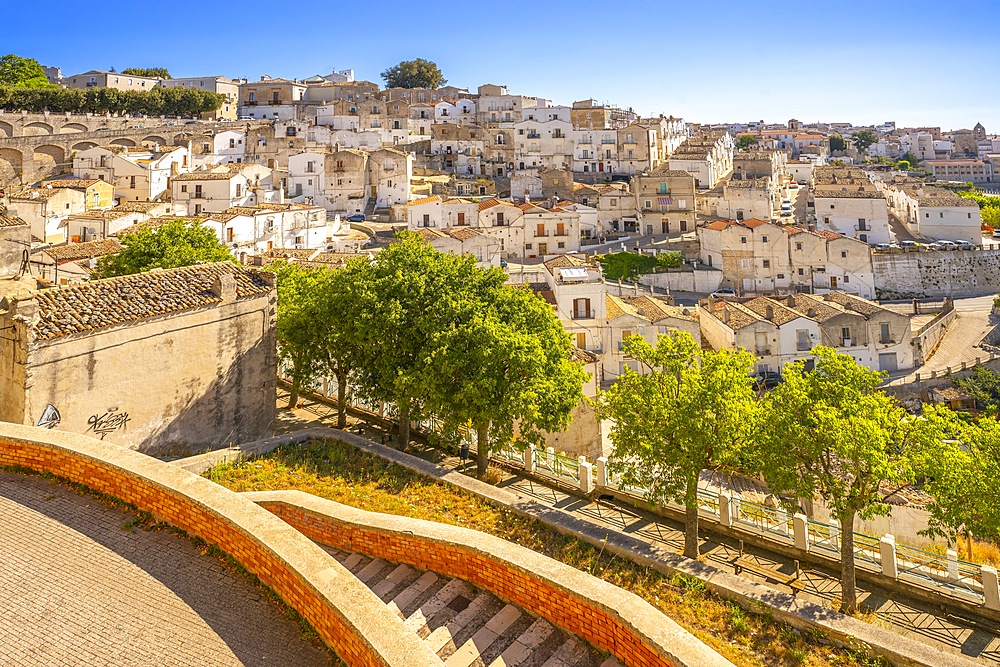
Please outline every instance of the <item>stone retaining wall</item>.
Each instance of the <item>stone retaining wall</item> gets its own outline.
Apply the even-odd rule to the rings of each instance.
[[[627,667],[733,667],[730,663],[639,597],[602,580],[507,541],[469,529],[427,521],[368,512],[296,491],[274,491],[243,494],[314,540],[341,549],[425,569],[466,580],[528,610],[612,653]]]
[[[267,585],[312,625],[326,644],[350,665],[391,667],[436,666],[444,664],[362,582],[310,540],[267,511],[235,493],[173,465],[81,435],[0,422],[0,465],[21,467],[55,475],[121,499],[219,547]]]

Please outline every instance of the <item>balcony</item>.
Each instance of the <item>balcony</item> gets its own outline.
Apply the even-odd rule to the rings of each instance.
[[[540,135],[536,133],[531,133],[527,135],[527,138],[531,139],[535,139],[540,138]]]
[[[573,311],[572,316],[574,320],[590,319],[594,319],[595,315],[593,310],[585,310],[583,311]]]

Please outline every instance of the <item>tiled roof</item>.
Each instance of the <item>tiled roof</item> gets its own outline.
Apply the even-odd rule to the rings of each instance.
[[[163,202],[148,202],[135,201],[131,202],[122,202],[112,210],[122,211],[131,213],[134,212],[149,212],[155,209],[155,208],[164,206]]]
[[[199,223],[205,222],[206,218],[194,217],[187,217],[172,215],[164,215],[151,218],[126,227],[109,234],[109,236],[119,237],[125,234],[132,232],[141,228],[154,228],[175,220],[179,220],[183,222],[192,223],[196,222]]]
[[[430,203],[439,202],[443,201],[442,197],[437,195],[433,195],[431,196],[422,198],[412,201],[407,204],[409,206],[415,206]]]
[[[510,202],[500,200],[493,198],[479,203],[478,208],[479,212],[486,210],[495,206],[500,205],[506,206],[514,208],[519,208],[519,207]]]
[[[242,268],[227,262],[150,271],[143,273],[87,282],[83,284],[38,292],[35,297],[39,307],[39,321],[35,326],[37,339],[44,340],[101,329],[149,318],[217,304],[222,299],[213,292],[215,279],[222,274],[229,273],[236,277],[237,299],[243,299],[268,293],[271,289],[267,275],[257,270]]]
[[[549,305],[556,306],[558,303],[555,297],[554,291],[552,291],[547,282],[540,282],[538,283],[528,283],[527,287],[543,298]]]
[[[567,255],[563,254],[544,262],[544,266],[551,272],[558,268],[577,267],[587,267],[593,265],[588,261],[572,255]]]
[[[97,183],[102,183],[101,179],[61,179],[59,180],[47,181],[43,183],[43,187],[78,189],[85,189]]]
[[[90,259],[110,254],[115,254],[121,251],[121,245],[116,238],[107,239],[49,247],[41,251],[57,262],[77,261],[84,259]]]
[[[9,192],[7,196],[10,201],[22,201],[45,200],[56,195],[58,189],[25,187]]]
[[[7,228],[25,225],[29,224],[17,216],[16,216],[2,212],[0,212],[0,228]]]
[[[597,356],[583,349],[576,346],[573,346],[571,350],[571,355],[570,357],[572,361],[585,364],[595,363],[599,360]]]
[[[757,297],[742,304],[743,306],[752,311],[762,318],[772,322],[777,325],[780,326],[800,317],[804,317],[803,314],[776,300],[765,297]],[[767,317],[769,306],[771,310],[771,316]]]
[[[843,292],[831,292],[824,295],[824,298],[866,316],[867,317],[877,313],[887,311],[883,308],[874,302]]]
[[[669,318],[674,318],[692,321],[697,321],[697,315],[690,310],[672,305],[657,297],[645,296],[638,296],[625,298],[625,301],[634,307],[642,315],[654,323]]]
[[[448,231],[449,235],[460,241],[465,241],[478,236],[482,236],[483,234],[477,230],[469,227],[456,227]]]
[[[629,315],[646,319],[643,315],[638,312],[636,308],[621,298],[610,294],[606,294],[606,318],[609,320],[625,315]]]

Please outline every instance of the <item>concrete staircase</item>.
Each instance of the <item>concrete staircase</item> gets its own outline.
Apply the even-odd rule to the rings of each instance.
[[[444,662],[447,667],[622,667],[618,660],[604,656],[580,638],[570,635],[528,612],[466,582],[434,573],[320,545],[369,587],[373,592],[405,621],[406,626],[420,637]]]

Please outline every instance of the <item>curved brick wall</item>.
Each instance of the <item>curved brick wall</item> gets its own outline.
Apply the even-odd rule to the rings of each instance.
[[[478,531],[427,521],[363,511],[298,491],[241,493],[284,520],[310,538],[335,547],[464,579],[532,612],[614,654],[626,667],[731,667],[733,665],[645,601],[631,593],[536,552]]]
[[[170,464],[81,435],[0,422],[0,465],[19,466],[40,472],[48,472],[121,499],[221,548],[278,593],[284,601],[306,618],[324,640],[344,661],[353,666],[441,667],[442,663],[369,589],[313,542],[277,517],[238,494]]]

